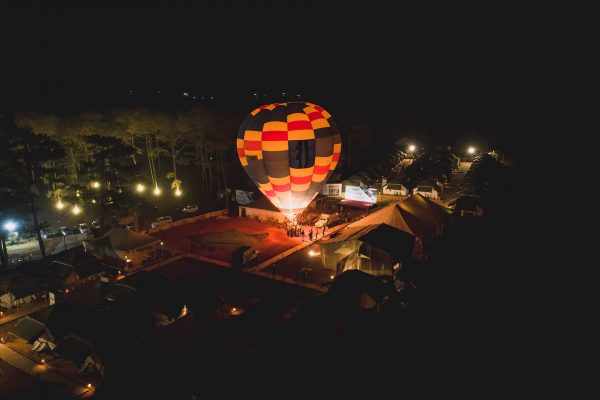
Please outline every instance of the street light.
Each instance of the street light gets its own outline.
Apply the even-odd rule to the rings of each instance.
[[[100,188],[100,182],[96,181],[93,181],[92,184],[92,188],[96,189]]]
[[[9,221],[4,224],[4,229],[8,231],[9,233],[14,232],[17,227],[17,225],[16,223],[12,221]]]
[[[156,186],[153,192],[155,196],[156,195],[157,196],[161,194],[161,189],[157,186]]]
[[[176,197],[177,195],[178,197],[181,196],[182,192],[178,187],[174,193]]]
[[[81,209],[78,205],[76,205],[72,208],[72,212],[75,216],[76,215],[80,214],[82,210]]]
[[[59,199],[57,203],[56,202],[56,207],[57,209],[62,210],[65,206],[65,204]]]
[[[475,153],[476,149],[475,147],[471,146],[470,146],[467,151],[468,151],[468,154],[472,154],[471,155]]]
[[[136,191],[139,193],[141,193],[145,191],[145,186],[143,184],[139,183],[138,183],[136,187]]]
[[[416,150],[416,146],[413,144],[412,144],[408,146],[408,151],[412,153],[413,152]]]

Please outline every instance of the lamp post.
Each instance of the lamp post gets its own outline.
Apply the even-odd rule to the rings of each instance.
[[[6,240],[8,235],[16,230],[17,224],[13,221],[8,220],[3,225],[3,229],[0,233],[1,250],[0,252],[2,265],[7,268],[9,266],[8,251],[7,253]]]

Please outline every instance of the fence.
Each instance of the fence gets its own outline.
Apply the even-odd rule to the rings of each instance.
[[[161,225],[157,227],[148,229],[143,231],[143,233],[149,234],[174,228],[175,227],[183,225],[200,221],[206,219],[215,217],[219,217],[228,215],[228,209],[223,209],[203,214],[178,220],[171,223]]]

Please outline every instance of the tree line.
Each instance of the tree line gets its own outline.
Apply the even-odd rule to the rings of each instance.
[[[204,106],[195,106],[182,110],[136,108],[89,112],[63,113],[32,111],[16,111],[0,115],[0,223],[9,218],[20,220],[25,229],[38,237],[42,254],[46,254],[40,232],[47,224],[37,218],[38,197],[47,196],[58,207],[81,204],[100,217],[102,226],[108,226],[118,217],[148,205],[139,196],[133,196],[137,185],[144,183],[150,192],[168,181],[168,187],[161,190],[179,191],[184,184],[179,173],[181,165],[187,165],[195,171],[194,185],[200,185],[202,190],[211,193],[222,193],[228,186],[227,180],[232,163],[237,160],[233,157],[234,139],[241,117]]]

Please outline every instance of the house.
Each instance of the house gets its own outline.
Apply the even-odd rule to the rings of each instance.
[[[483,203],[479,197],[474,195],[466,195],[459,198],[455,201],[455,210],[459,212],[460,216],[483,216],[484,212],[484,208]]]
[[[285,223],[286,218],[281,211],[262,195],[257,200],[245,205],[239,205],[239,217],[244,218],[251,218],[266,222],[270,222]]]
[[[434,179],[428,179],[420,182],[413,190],[413,194],[419,194],[425,197],[429,198],[438,199],[442,197],[443,193],[443,185],[438,181]]]
[[[46,328],[45,324],[30,316],[26,316],[23,318],[21,318],[13,328],[9,330],[9,334],[24,340],[30,344],[32,344],[37,341],[39,337],[43,334]]]
[[[418,193],[398,203],[399,208],[409,214],[411,214],[432,228],[436,237],[440,235],[444,232],[446,226],[449,221],[453,211],[437,204]]]
[[[46,298],[47,292],[46,285],[37,279],[17,272],[13,272],[0,277],[0,309],[7,310]]]
[[[85,251],[83,246],[79,246],[64,251],[56,255],[49,266],[48,277],[53,287],[63,291],[72,287],[82,285],[90,281],[100,279],[101,274],[106,270],[106,266],[98,259]]]
[[[387,182],[383,187],[383,194],[389,195],[402,196],[407,196],[409,192],[406,186],[403,184],[399,182]]]
[[[94,347],[90,342],[74,334],[70,334],[62,340],[55,349],[56,354],[61,357],[72,362],[79,370],[79,374],[85,371],[95,373],[100,375],[104,375],[104,368],[98,356],[94,352]]]
[[[169,324],[180,318],[184,317],[187,313],[187,307],[183,302],[178,294],[174,285],[162,275],[145,271],[141,271],[128,276],[124,279],[117,282],[105,297],[108,301],[116,303],[125,300],[133,298],[137,299],[146,306],[148,311],[153,314],[154,321],[156,326],[164,326]]]

